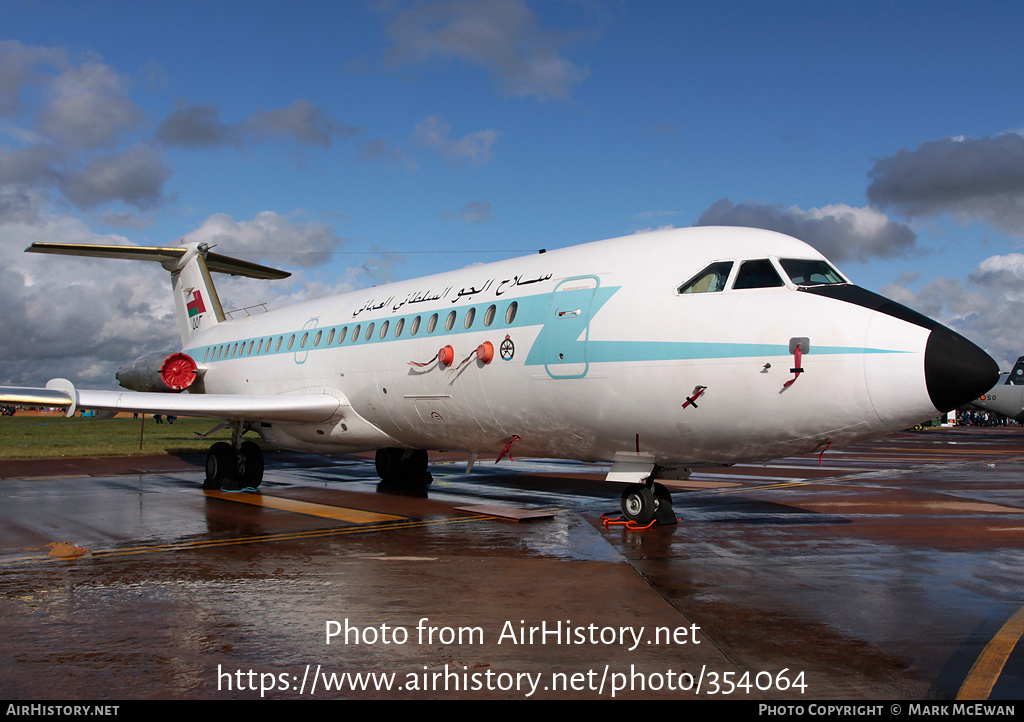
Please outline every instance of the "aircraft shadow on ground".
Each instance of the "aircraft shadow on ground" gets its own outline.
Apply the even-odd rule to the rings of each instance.
[[[672,493],[674,509],[683,522],[702,522],[759,525],[843,525],[853,523],[848,518],[775,502],[732,494],[728,496],[714,496],[699,492],[678,492]],[[528,500],[531,491],[543,494],[535,503],[550,503],[550,494],[565,496],[567,505],[572,506],[571,499],[605,500],[617,507],[620,486],[602,480],[540,474],[490,473],[473,473],[462,478],[477,488],[482,500],[491,503],[522,503]],[[321,467],[327,481],[331,480],[331,466],[340,470],[354,464],[367,466],[367,477],[376,481],[371,459],[341,455],[328,459],[319,455],[289,452],[268,455],[266,467],[283,469]],[[375,490],[380,493],[429,498],[434,486],[427,486],[410,489],[395,489],[379,482]],[[193,451],[168,451],[172,454],[201,466],[204,458]],[[347,479],[337,478],[338,483],[345,483]],[[267,482],[274,485],[271,477]]]
[[[723,523],[761,525],[828,525],[851,524],[851,520],[845,517],[829,514],[764,500],[738,497],[721,498],[688,496],[676,493],[673,497],[676,514],[684,516],[684,521],[705,521],[713,523]],[[697,515],[700,519],[687,519],[688,512]]]

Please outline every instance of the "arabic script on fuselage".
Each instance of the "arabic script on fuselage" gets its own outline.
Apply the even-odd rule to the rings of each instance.
[[[475,285],[461,288],[457,292],[450,286],[440,291],[431,289],[410,293],[396,303],[396,297],[392,296],[380,301],[376,298],[368,300],[352,313],[353,319],[364,312],[379,311],[390,306],[392,314],[409,305],[439,301],[450,297],[453,304],[465,300],[479,300],[475,297],[485,294],[479,298],[487,298],[490,291],[495,299],[516,287],[546,282],[552,278],[552,273],[533,278],[518,275],[500,281],[489,279],[478,287]]]

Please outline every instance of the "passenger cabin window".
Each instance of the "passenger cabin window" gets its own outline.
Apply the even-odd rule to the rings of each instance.
[[[746,289],[779,287],[784,286],[784,282],[768,259],[761,259],[742,262],[733,286],[734,289]]]
[[[848,283],[828,262],[820,260],[794,259],[781,259],[780,263],[794,284],[801,286],[809,286]]]
[[[708,266],[689,281],[678,288],[678,294],[705,293],[718,292],[723,290],[734,263],[730,261],[714,262]]]

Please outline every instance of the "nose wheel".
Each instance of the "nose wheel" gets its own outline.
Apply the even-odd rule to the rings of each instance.
[[[621,510],[624,517],[638,525],[645,526],[656,520],[659,525],[677,524],[677,520],[673,512],[671,496],[663,485],[648,479],[647,483],[630,484],[624,490],[621,497]]]

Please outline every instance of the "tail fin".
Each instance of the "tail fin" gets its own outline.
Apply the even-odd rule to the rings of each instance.
[[[261,279],[281,279],[289,277],[290,273],[210,252],[206,243],[191,243],[178,247],[144,247],[49,243],[34,243],[25,251],[29,252],[94,257],[157,261],[170,273],[181,337],[184,344],[195,334],[213,327],[226,318],[209,272],[213,271]]]
[[[1005,383],[1008,385],[1024,385],[1024,356],[1020,356],[1015,365],[1011,371]]]

